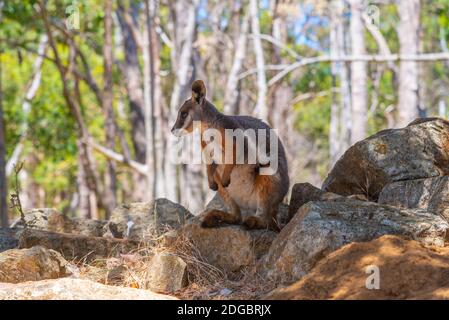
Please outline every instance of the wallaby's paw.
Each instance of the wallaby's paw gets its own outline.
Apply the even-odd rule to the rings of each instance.
[[[280,232],[281,230],[280,226],[274,221],[272,221],[274,222],[270,224],[269,229],[275,232]]]
[[[214,180],[213,182],[209,182],[209,188],[214,191],[217,191],[218,189],[218,185]]]
[[[216,210],[211,210],[206,213],[201,224],[202,227],[205,228],[211,228],[215,227],[219,225],[221,221],[220,217],[222,213]]]
[[[231,181],[230,177],[228,178],[222,178],[222,184],[224,188],[225,186],[225,188],[229,186]]]
[[[251,217],[247,217],[243,222],[243,225],[248,229],[263,229],[267,228],[267,224],[261,218],[254,216],[249,216]]]

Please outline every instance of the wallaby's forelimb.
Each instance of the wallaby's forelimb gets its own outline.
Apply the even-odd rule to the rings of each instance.
[[[206,164],[208,182],[209,188],[214,191],[217,191],[218,189],[218,185],[214,178],[215,172],[217,165],[215,164],[216,163]]]
[[[221,178],[221,182],[223,186],[224,187],[228,187],[230,183],[230,178],[232,171],[234,167],[234,164],[226,164],[223,166],[223,170]]]
[[[221,198],[231,211],[230,213],[219,210],[211,209],[213,210],[208,211],[203,219],[202,224],[203,227],[214,227],[222,222],[230,224],[239,224],[242,222],[241,211],[239,207],[235,202],[229,195],[228,192],[223,185],[220,178],[216,172],[214,175],[214,179],[218,187],[218,192]]]

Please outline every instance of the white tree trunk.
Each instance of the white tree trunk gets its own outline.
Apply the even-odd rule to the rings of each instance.
[[[260,37],[260,29],[258,13],[258,9],[257,0],[250,0],[249,5],[249,9],[251,20],[251,27],[253,36],[254,52],[256,57],[257,79],[257,85],[258,91],[257,98],[257,102],[254,114],[256,114],[261,120],[268,121],[269,112],[267,102],[266,104],[267,90],[267,84],[265,72],[265,62],[264,58],[263,49]]]
[[[360,61],[351,63],[351,91],[352,113],[351,143],[354,143],[363,139],[366,137],[367,113],[367,66],[366,62]],[[363,13],[363,0],[350,0],[351,13],[350,28],[352,55],[365,55],[365,50],[364,25],[362,17]]]
[[[10,176],[13,170],[14,164],[18,163],[21,153],[23,149],[23,144],[28,128],[28,123],[27,119],[31,109],[31,102],[34,98],[39,87],[41,82],[41,71],[48,42],[48,38],[46,34],[43,34],[40,38],[36,58],[33,65],[33,74],[26,92],[24,98],[22,105],[22,110],[24,117],[25,121],[21,124],[20,129],[21,135],[19,141],[14,150],[10,158],[6,164],[6,176]]]
[[[405,126],[410,122],[419,116],[418,101],[418,63],[415,61],[401,61],[399,69],[399,91],[397,117],[396,127],[401,127]],[[398,0],[398,12],[400,19],[398,30],[398,34],[400,45],[400,54],[414,55],[418,53],[419,43],[420,4],[420,0]]]
[[[147,182],[147,188],[146,192],[149,199],[154,198],[156,189],[154,187],[155,180],[155,176],[153,171],[153,167],[155,164],[153,157],[154,146],[153,139],[154,113],[154,87],[152,78],[154,74],[154,63],[152,53],[151,34],[152,18],[150,12],[150,7],[149,0],[146,0],[144,8],[145,12],[144,16],[145,18],[142,41],[143,71],[143,86],[145,129],[146,155],[145,161],[147,168],[146,180]]]
[[[170,129],[176,119],[178,109],[182,101],[189,96],[189,88],[192,71],[192,58],[196,24],[196,13],[199,0],[193,0],[191,1],[179,1],[174,4],[175,8],[176,21],[173,21],[174,42],[174,46],[172,50],[172,66],[175,73],[175,81],[170,102],[169,124],[166,132],[168,145],[167,148],[165,166],[166,196],[168,199],[179,202],[178,190],[179,184],[175,155],[173,151],[173,138],[171,134]]]
[[[339,57],[346,56],[346,40],[347,30],[343,16],[344,14],[345,6],[342,1],[333,1],[331,9],[331,32],[330,36],[331,48],[330,52],[332,60],[332,71],[336,84],[338,79],[339,86],[338,93],[338,98],[334,96],[331,111],[331,120],[329,136],[330,152],[330,165],[333,165],[350,145],[351,129],[352,120],[351,117],[351,97],[349,79],[348,63],[342,61],[338,61]]]
[[[247,36],[249,26],[248,15],[244,15],[242,20],[241,31],[236,44],[234,58],[230,73],[227,81],[224,108],[224,112],[227,114],[236,114],[238,97],[238,86],[239,80],[238,76],[241,70],[243,62],[246,56]]]
[[[332,167],[338,159],[340,155],[340,144],[341,140],[340,133],[340,118],[341,110],[340,105],[334,92],[332,92],[332,99],[330,119],[329,138],[330,168]],[[338,30],[340,17],[335,10],[335,6],[333,6],[331,11],[330,22],[330,55],[333,57],[338,57],[340,53],[339,50],[338,35],[339,37]],[[338,72],[341,67],[341,63],[333,62],[331,66],[332,75],[333,79],[333,85],[335,88]],[[332,4],[336,4],[333,1]]]

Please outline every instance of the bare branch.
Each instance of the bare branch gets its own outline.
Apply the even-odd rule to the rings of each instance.
[[[21,223],[26,229],[27,225],[25,219],[25,214],[24,214],[20,198],[20,185],[18,177],[21,170],[22,170],[24,162],[22,162],[18,164],[14,164],[15,182],[14,189],[14,193],[11,194],[10,198],[11,206],[10,206],[13,210],[14,208],[19,212],[21,219]]]
[[[397,54],[385,55],[359,55],[355,56],[353,55],[332,57],[328,55],[319,56],[315,57],[305,58],[288,66],[268,81],[268,86],[272,85],[283,78],[289,73],[301,67],[312,64],[323,62],[353,62],[357,61],[374,62],[404,61],[432,62],[449,60],[449,53],[443,52],[438,53],[432,53],[412,55],[401,55]]]
[[[376,42],[379,48],[379,53],[385,55],[391,55],[391,51],[386,40],[379,29],[376,25],[372,23],[370,19],[366,13],[365,12],[362,16],[365,26],[372,36]],[[397,73],[398,70],[396,65],[391,61],[388,62],[388,67]]]
[[[301,59],[302,57],[292,49],[290,48],[286,45],[272,36],[267,34],[262,34],[258,35],[260,39],[267,41],[280,48],[284,50],[290,54],[291,56],[297,60]],[[253,39],[254,39],[255,35],[254,34],[250,34],[249,37]]]
[[[143,175],[147,175],[148,171],[147,166],[143,164],[133,160],[127,159],[125,156],[105,147],[97,143],[91,139],[89,139],[87,143],[95,150],[108,158],[117,162],[125,165]]]

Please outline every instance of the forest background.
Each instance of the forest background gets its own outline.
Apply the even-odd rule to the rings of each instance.
[[[449,98],[449,0],[383,0],[373,1],[351,0],[222,0],[130,0],[126,1],[106,0],[0,0],[0,215],[4,226],[18,213],[11,206],[10,196],[20,184],[20,195],[23,208],[53,207],[71,216],[107,219],[117,204],[150,200],[161,196],[180,203],[193,212],[199,212],[213,193],[208,189],[203,166],[190,164],[174,165],[169,150],[170,130],[179,107],[190,95],[190,85],[195,78],[204,79],[208,88],[208,97],[223,113],[252,115],[265,120],[277,129],[287,151],[291,182],[308,182],[319,186],[332,166],[350,145],[382,129],[402,127],[421,115],[447,117]]]

